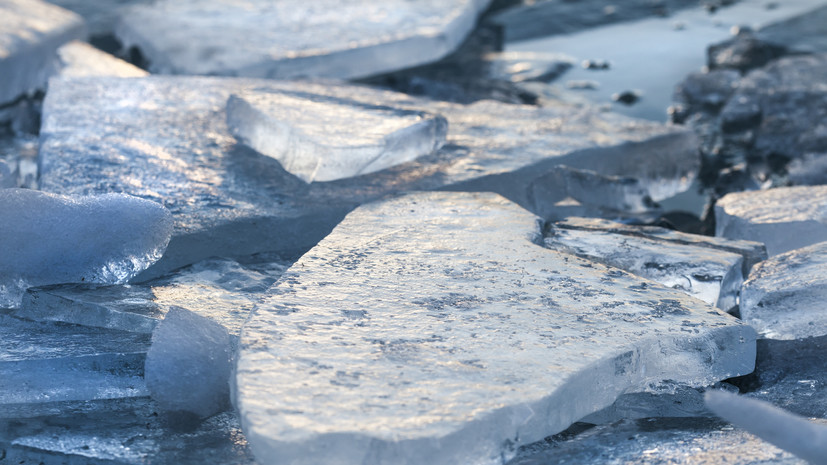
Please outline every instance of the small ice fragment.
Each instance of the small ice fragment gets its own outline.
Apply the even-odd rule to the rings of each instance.
[[[375,172],[432,153],[445,143],[448,123],[444,117],[423,112],[379,105],[369,105],[356,101],[306,93],[276,92],[245,92],[231,96],[227,105],[227,119],[231,132],[240,140],[261,153],[277,159],[285,169],[306,182],[335,180]]]
[[[153,333],[151,346],[147,354],[145,369],[146,384],[153,399],[164,409],[172,412],[181,411],[193,413],[204,418],[219,412],[229,406],[229,383],[232,355],[231,340],[226,328],[211,320],[179,307],[172,307]]]
[[[813,423],[802,417],[789,413],[766,402],[719,391],[708,391],[705,396],[707,406],[716,414],[766,441],[790,452],[814,465],[827,465],[827,426]]]

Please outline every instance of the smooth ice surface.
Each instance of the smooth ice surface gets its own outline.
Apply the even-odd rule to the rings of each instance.
[[[226,328],[211,320],[180,307],[172,307],[152,334],[152,344],[147,354],[145,368],[146,385],[153,399],[165,410],[190,412],[204,418],[221,411],[229,405],[229,385],[231,369],[232,347],[230,336]]]
[[[719,391],[708,391],[705,396],[707,406],[718,415],[764,440],[790,452],[814,465],[827,465],[827,425],[817,424],[773,406],[766,402]]]
[[[285,169],[306,182],[335,180],[374,172],[430,154],[444,145],[449,123],[443,117],[422,112],[377,105],[366,105],[356,101],[304,93],[270,92],[263,91],[230,96],[227,113],[229,129],[239,140],[263,154],[277,159]]]
[[[139,77],[149,75],[147,72],[125,61],[103,52],[85,42],[73,41],[57,49],[59,74],[63,76],[71,77],[98,76]]]
[[[170,275],[141,285],[62,284],[29,288],[24,295],[20,309],[14,315],[38,321],[58,321],[96,327],[102,327],[134,332],[151,333],[171,306],[181,306],[221,324],[235,339],[240,333],[241,327],[258,299],[290,264],[284,260],[272,261],[243,266],[232,260],[213,258],[176,271]]]
[[[827,299],[827,242],[822,242],[810,246],[790,251],[773,257],[755,267],[741,289],[741,317],[758,331],[761,336],[772,339],[801,339],[817,336],[827,335],[827,309],[824,304]]]
[[[372,75],[427,63],[445,56],[456,48],[475,25],[478,14],[487,7],[491,0],[422,0],[414,2],[403,0],[320,0],[309,2],[298,0],[283,0],[275,3],[267,0],[247,0],[241,3],[224,0],[161,0],[149,5],[138,5],[123,12],[116,30],[119,39],[128,46],[138,46],[150,63],[150,70],[159,73],[224,75],[275,78],[280,79],[313,76],[347,79]]]
[[[57,283],[124,283],[160,258],[168,244],[172,230],[172,219],[169,212],[157,203],[123,194],[109,194],[97,196],[64,196],[23,189],[0,189],[0,235],[4,242],[0,254],[0,306],[17,307],[25,289],[32,286]]]
[[[411,464],[502,463],[518,446],[560,431],[578,419],[611,404],[619,394],[653,388],[666,380],[699,387],[753,368],[755,331],[702,302],[627,273],[539,247],[540,224],[535,216],[494,194],[422,193],[361,206],[286,272],[260,304],[243,329],[234,390],[243,428],[260,463],[399,463]]]
[[[545,239],[545,246],[549,249],[571,254],[622,269],[681,291],[726,311],[737,305],[737,298],[743,279],[742,269],[743,259],[741,255],[721,250],[674,243],[670,244],[648,238],[616,234],[609,232],[556,228],[552,227]]]
[[[83,20],[74,13],[40,0],[1,0],[0,5],[0,80],[0,107],[27,93],[43,89],[50,74],[54,72],[54,53],[59,46],[74,39],[82,39],[85,34]]]
[[[635,177],[660,186],[660,194],[669,196],[688,187],[698,170],[697,139],[690,131],[639,121],[585,107],[563,104],[542,108],[485,101],[467,106],[414,98],[401,94],[339,84],[323,85],[240,79],[154,76],[143,78],[118,79],[114,78],[54,79],[45,101],[40,153],[42,190],[67,194],[118,191],[157,201],[172,211],[176,229],[162,260],[138,279],[147,279],[212,256],[218,251],[229,258],[274,250],[287,255],[304,252],[321,239],[355,205],[398,191],[432,189],[496,191],[526,206],[526,184],[557,164],[598,169],[601,174]],[[256,89],[312,93],[357,101],[367,105],[381,105],[444,115],[451,129],[445,146],[435,154],[358,178],[307,185],[283,170],[279,163],[238,144],[227,128],[225,108],[229,96]]]
[[[103,399],[140,396],[148,394],[142,377],[145,355],[149,345],[148,336],[95,328],[85,328],[67,325],[33,322],[0,315],[0,419],[15,405],[61,401]]]
[[[751,191],[728,194],[717,201],[715,208],[716,228],[716,236],[762,242],[766,245],[767,253],[771,256],[819,242],[827,241],[827,186],[799,186],[777,188],[761,191]]]

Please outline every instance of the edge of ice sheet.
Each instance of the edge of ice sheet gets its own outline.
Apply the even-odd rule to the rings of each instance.
[[[699,301],[620,271],[539,247],[540,223],[535,216],[495,194],[421,193],[361,206],[285,273],[244,326],[233,389],[243,428],[257,459],[263,464],[370,463],[426,464],[501,464],[522,444],[537,441],[606,406],[622,393],[641,390],[665,380],[701,386],[754,369],[755,334],[753,329]],[[629,325],[629,332],[618,331],[619,324]]]

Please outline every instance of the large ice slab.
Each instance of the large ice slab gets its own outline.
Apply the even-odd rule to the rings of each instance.
[[[58,69],[59,75],[70,77],[93,76],[140,77],[149,75],[149,73],[125,61],[103,52],[85,42],[73,41],[57,49]]]
[[[762,242],[766,245],[767,253],[771,256],[827,240],[827,186],[799,186],[775,188],[763,191],[754,191],[728,194],[719,200],[715,206],[716,236]]]
[[[235,394],[243,428],[260,463],[404,463],[408,464],[503,463],[518,446],[560,431],[578,419],[611,404],[618,395],[659,385],[665,380],[699,387],[753,368],[755,331],[694,298],[618,270],[541,248],[538,218],[495,194],[422,193],[361,206],[285,273],[244,326],[235,379]]]
[[[639,121],[581,106],[563,105],[542,108],[485,101],[470,105],[437,102],[361,87],[222,78],[152,76],[144,78],[61,78],[53,80],[45,102],[40,152],[42,190],[60,193],[124,192],[160,202],[172,211],[176,222],[173,237],[161,261],[138,279],[147,279],[220,253],[231,258],[269,250],[294,255],[312,247],[355,205],[398,191],[432,189],[495,191],[527,206],[525,185],[557,164],[598,169],[600,174],[634,177],[646,182],[655,201],[687,188],[698,171],[697,139],[690,131]],[[283,170],[279,163],[238,144],[226,126],[226,104],[230,96],[254,90],[301,92],[352,100],[364,105],[378,105],[443,115],[451,127],[445,147],[430,156],[357,178],[307,185]]]
[[[32,286],[57,283],[124,283],[159,259],[167,246],[172,230],[172,219],[169,212],[157,203],[123,194],[112,194],[76,197],[51,194],[25,189],[0,189],[0,234],[5,244],[0,253],[0,306],[17,307],[25,289]]]
[[[225,75],[276,78],[316,76],[347,79],[382,73],[435,61],[454,50],[475,25],[478,14],[487,7],[491,0],[427,0],[414,2],[404,1],[323,0],[310,3],[298,0],[279,1],[249,0],[243,3],[191,0],[162,0],[149,5],[138,5],[123,12],[116,30],[119,39],[128,46],[138,46],[149,61],[151,71],[160,73]]]
[[[82,39],[85,34],[85,28],[82,19],[74,13],[40,0],[3,0],[0,4],[0,79],[0,107],[27,93],[43,89],[49,76],[54,72],[53,63],[56,49],[63,44],[76,39]]]
[[[250,92],[230,97],[227,110],[229,129],[238,139],[261,153],[277,159],[285,170],[307,182],[335,180],[374,172],[430,154],[444,145],[449,123],[442,116],[390,107],[362,104],[356,101],[310,94],[278,92]]]
[[[549,249],[571,254],[622,269],[681,291],[726,311],[736,306],[739,292],[744,279],[742,271],[743,259],[740,254],[715,249],[675,243],[671,244],[643,237],[617,234],[610,232],[557,228],[552,225],[545,239],[545,246]]]
[[[824,305],[827,295],[827,241],[777,255],[756,266],[741,290],[741,317],[758,331],[764,337],[774,339],[800,339],[817,336],[827,335],[827,310]]]
[[[0,417],[4,417],[6,411],[15,405],[62,401],[85,400],[143,396],[148,395],[143,378],[143,370],[145,355],[149,347],[149,336],[119,331],[26,321],[0,314]]]

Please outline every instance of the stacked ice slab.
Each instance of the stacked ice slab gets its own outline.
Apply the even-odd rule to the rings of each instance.
[[[491,0],[426,0],[413,2],[402,0],[360,0],[284,1],[250,0],[243,2],[186,0],[163,0],[146,5],[136,5],[123,13],[116,31],[119,38],[126,46],[137,46],[148,60],[151,72],[161,73],[219,75],[276,78],[317,76],[347,79],[367,76],[414,66],[437,60],[454,50],[474,27],[479,14]]]
[[[655,388],[665,381],[702,387],[724,378],[752,371],[754,360],[754,330],[698,300],[618,270],[541,248],[541,223],[534,215],[492,193],[421,193],[361,206],[288,270],[262,301],[243,329],[235,380],[236,404],[250,444],[260,463],[317,463],[496,464],[511,458],[520,445],[539,440],[612,403],[622,393]]]

